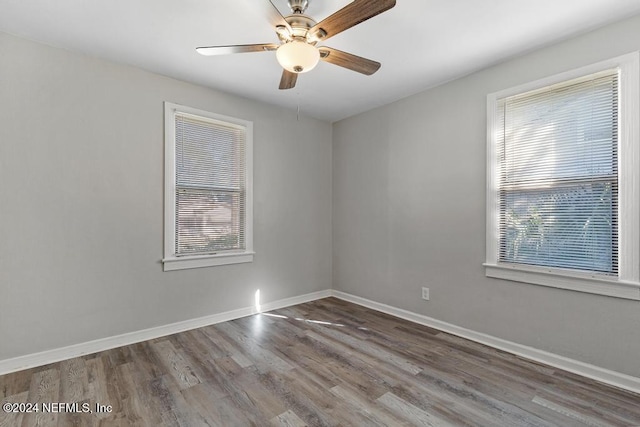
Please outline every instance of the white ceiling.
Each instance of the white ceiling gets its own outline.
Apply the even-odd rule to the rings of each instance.
[[[640,0],[398,0],[394,8],[328,40],[325,45],[382,62],[382,68],[373,76],[366,76],[323,62],[310,72],[299,76],[297,87],[287,91],[278,90],[281,69],[276,61],[274,52],[249,53],[226,56],[203,57],[195,52],[196,46],[278,42],[275,34],[260,10],[251,6],[260,0],[0,0],[0,31],[98,57],[132,65],[158,73],[249,98],[294,109],[300,107],[301,112],[324,120],[335,121],[399,99],[480,69],[518,54],[635,14],[640,13]],[[350,0],[311,0],[307,13],[318,21],[348,4]],[[271,0],[284,15],[289,13],[286,0]]]

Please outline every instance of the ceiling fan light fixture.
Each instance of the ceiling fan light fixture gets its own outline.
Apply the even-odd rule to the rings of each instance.
[[[276,56],[279,63],[285,70],[295,73],[304,73],[313,69],[319,61],[320,57],[320,52],[316,47],[303,41],[294,40],[294,41],[280,45],[276,52]]]

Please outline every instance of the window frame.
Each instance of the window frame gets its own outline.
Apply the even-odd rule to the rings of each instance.
[[[255,253],[253,249],[253,123],[250,121],[218,114],[169,102],[164,102],[165,143],[164,192],[164,247],[163,270],[167,271],[252,262]],[[240,251],[232,251],[213,254],[182,255],[176,256],[175,249],[176,192],[177,188],[176,177],[176,113],[182,113],[227,123],[236,126],[242,126],[245,130],[245,245],[245,249]]]
[[[635,300],[640,300],[640,91],[640,52],[628,54],[493,93],[487,95],[487,177],[486,200],[486,248],[485,275],[488,277]],[[498,134],[498,104],[500,99],[551,86],[601,72],[610,69],[619,69],[618,188],[618,256],[619,268],[617,277],[562,268],[542,267],[521,264],[503,263],[498,260],[499,237],[499,165],[497,151],[499,147]]]

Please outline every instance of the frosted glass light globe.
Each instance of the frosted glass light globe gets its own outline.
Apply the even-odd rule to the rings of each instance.
[[[279,47],[276,52],[276,56],[278,61],[283,68],[294,73],[304,73],[313,69],[317,64],[319,62],[320,56],[319,50],[315,47],[302,41],[293,41],[284,44]]]

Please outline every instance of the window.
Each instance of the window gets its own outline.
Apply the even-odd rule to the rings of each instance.
[[[166,102],[165,107],[165,255],[163,261],[165,271],[253,261],[252,242],[252,123]]]
[[[636,53],[488,96],[487,263],[486,276],[640,300],[640,213],[639,204],[640,152],[638,136],[639,118],[639,61]]]

